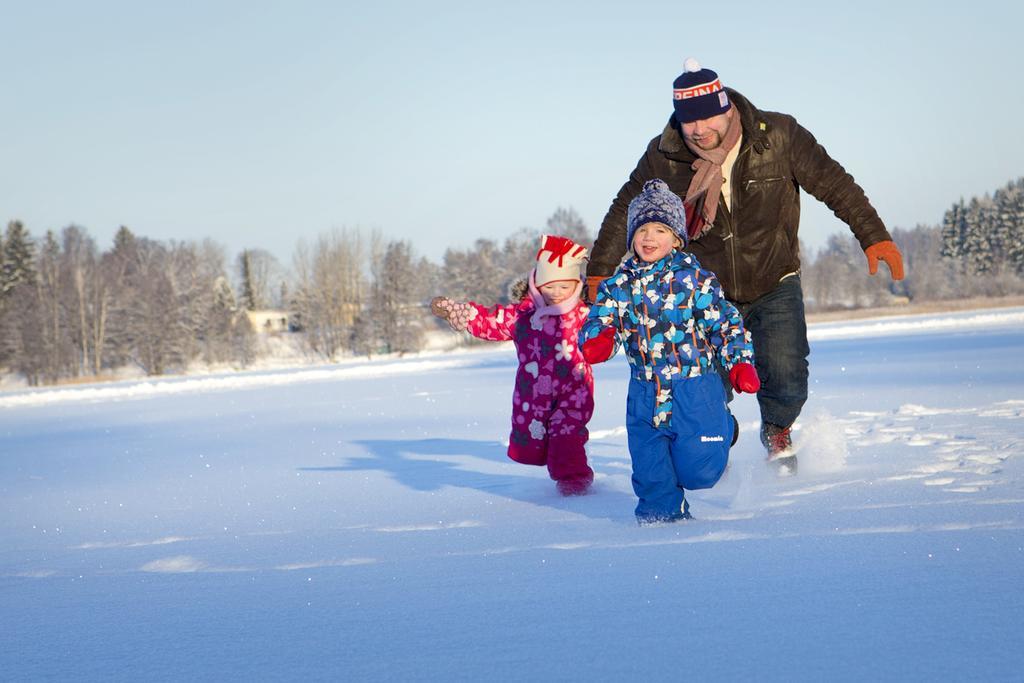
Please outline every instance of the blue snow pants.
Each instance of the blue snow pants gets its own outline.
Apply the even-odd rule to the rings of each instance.
[[[628,390],[626,424],[628,445],[632,463],[632,484],[639,501],[635,511],[638,522],[645,523],[679,520],[688,517],[684,490],[710,488],[721,478],[726,466],[735,425],[728,410],[724,388],[717,374],[711,372],[697,377],[677,379],[672,382],[672,412],[669,423],[654,427],[656,383],[631,377]]]

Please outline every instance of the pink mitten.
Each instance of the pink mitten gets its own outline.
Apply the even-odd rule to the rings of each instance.
[[[448,321],[452,328],[457,331],[465,331],[468,327],[469,322],[475,317],[476,310],[470,303],[460,302],[452,302],[452,307]]]
[[[469,322],[473,317],[475,310],[471,304],[463,302],[455,302],[445,297],[435,297],[431,302],[431,309],[433,314],[447,321],[452,328],[457,331],[466,331]]]

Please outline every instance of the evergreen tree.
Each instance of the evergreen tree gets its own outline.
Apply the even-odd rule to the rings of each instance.
[[[995,261],[994,244],[992,239],[991,208],[991,200],[987,195],[982,199],[972,198],[967,206],[964,219],[966,228],[964,233],[963,248],[968,273],[981,274],[992,272]]]
[[[101,256],[102,268],[107,279],[110,283],[111,296],[108,325],[107,362],[113,367],[125,366],[132,362],[131,317],[134,313],[134,291],[133,286],[138,268],[138,249],[139,241],[129,228],[122,225],[115,235],[112,249]]]
[[[281,305],[284,300],[279,297],[280,284],[284,282],[281,266],[275,257],[264,249],[247,249],[239,254],[236,271],[238,276],[238,297],[240,305],[247,310],[260,310]]]
[[[8,223],[6,232],[0,239],[0,366],[7,366],[14,361],[20,348],[25,328],[32,324],[24,319],[32,315],[29,305],[18,305],[31,297],[36,280],[35,245],[20,221],[12,221]]]
[[[942,256],[953,259],[960,259],[965,254],[965,238],[967,230],[966,221],[966,211],[963,198],[959,202],[954,204],[944,215],[942,227]]]
[[[1024,274],[1024,177],[1018,179],[995,191],[992,196],[974,197],[966,202],[962,199],[945,213],[941,231],[941,257],[954,262],[965,276],[986,275],[984,281],[976,278],[961,283],[963,292],[989,296],[1018,291],[1024,286],[1018,277]]]
[[[241,304],[244,309],[249,311],[256,310],[256,296],[253,284],[252,275],[252,268],[250,252],[244,249],[239,256],[239,266],[241,294],[240,296]]]
[[[21,283],[34,284],[36,276],[35,257],[35,249],[34,244],[29,234],[20,221],[10,221],[7,226],[0,251],[0,302],[9,295],[12,290]]]
[[[1005,256],[1010,267],[1019,275],[1024,275],[1024,177],[1009,182],[1002,194],[999,206],[999,226],[1000,234],[1004,242]]]

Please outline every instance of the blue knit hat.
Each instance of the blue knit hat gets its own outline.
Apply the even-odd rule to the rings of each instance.
[[[684,72],[676,78],[673,84],[673,100],[675,111],[674,117],[680,124],[710,118],[728,111],[731,107],[731,103],[716,73],[710,69],[702,68],[698,61],[691,57],[684,62]]]
[[[652,179],[645,183],[640,194],[630,202],[627,214],[627,250],[631,249],[636,230],[647,223],[654,222],[662,223],[672,230],[681,241],[683,248],[688,244],[685,213],[683,202],[679,196],[670,190],[669,186],[662,179]]]

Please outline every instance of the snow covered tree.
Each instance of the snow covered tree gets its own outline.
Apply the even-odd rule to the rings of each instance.
[[[192,292],[188,286],[190,278],[187,272],[190,260],[181,245],[166,246],[158,242],[144,238],[133,239],[130,256],[131,260],[127,267],[118,307],[121,314],[119,321],[118,344],[122,352],[149,375],[161,375],[174,368],[183,368],[190,356],[191,348],[195,343],[193,322],[188,315],[188,299]]]
[[[539,248],[541,233],[533,229],[523,228],[505,239],[501,253],[502,271],[502,291],[506,299],[510,285],[528,276],[535,264],[536,255]]]
[[[218,275],[212,283],[212,295],[209,307],[204,317],[200,337],[203,347],[203,356],[207,363],[235,362],[242,367],[249,365],[256,357],[255,332],[252,328],[245,310],[238,305],[234,292],[226,276]]]
[[[418,350],[422,347],[424,319],[426,312],[422,304],[422,291],[415,275],[417,268],[411,245],[405,241],[392,241],[387,244],[378,258],[374,259],[372,271],[373,280],[372,295],[368,307],[374,330],[379,334],[383,351],[390,353],[404,353]]]
[[[478,239],[471,249],[461,250],[450,248],[444,253],[442,271],[442,293],[454,299],[471,300],[489,304],[508,301],[511,285],[528,275],[533,268],[542,234],[555,234],[567,237],[579,243],[589,247],[593,240],[579,215],[572,209],[559,208],[547,219],[545,231],[524,227],[506,238],[502,244],[490,239]]]
[[[20,346],[21,328],[25,321],[20,319],[25,311],[25,306],[19,306],[19,299],[24,299],[32,293],[31,287],[35,284],[36,272],[34,244],[20,220],[8,222],[7,231],[0,240],[0,366],[9,366],[14,358]]]
[[[961,259],[966,251],[964,245],[967,231],[966,216],[966,210],[963,197],[944,214],[942,226],[942,256],[952,259]]]
[[[964,218],[966,226],[963,243],[963,252],[968,272],[974,274],[982,274],[990,272],[993,268],[995,261],[995,246],[992,239],[991,210],[991,199],[986,195],[983,199],[973,198],[968,202]]]
[[[804,260],[803,280],[807,297],[817,309],[855,308],[885,304],[891,299],[890,282],[885,278],[873,277],[868,274],[865,256],[856,240],[846,232],[831,235],[826,245],[813,261]]]
[[[505,289],[511,274],[505,265],[506,260],[495,241],[487,239],[477,239],[472,249],[464,250],[448,249],[445,253],[443,267],[444,295],[460,300],[473,300],[488,304],[505,300]]]
[[[353,325],[361,311],[366,287],[364,270],[366,252],[363,238],[357,231],[343,230],[320,236],[311,249],[303,241],[297,246],[294,257],[295,287],[292,294],[291,307],[294,321],[304,334],[305,341],[310,351],[328,360],[334,360],[351,342]]]
[[[957,262],[942,256],[943,244],[942,230],[937,226],[918,225],[912,230],[896,228],[892,231],[893,240],[899,245],[904,259],[906,278],[900,285],[910,301],[919,302],[960,298],[964,296],[962,270]]]
[[[34,244],[28,232],[20,221],[9,221],[3,238],[0,253],[0,301],[10,293],[13,288],[22,283],[33,284],[36,274]]]
[[[573,208],[565,208],[559,207],[547,221],[547,234],[551,234],[566,237],[590,249],[594,241],[589,230],[582,219]]]
[[[35,284],[36,275],[35,248],[32,239],[20,221],[9,221],[5,234],[0,239],[0,365],[8,364],[18,348],[19,327],[22,323],[18,318],[19,308],[17,299],[27,297],[31,290],[26,290]]]
[[[945,213],[942,230],[942,256],[957,262],[963,273],[969,276],[985,275],[986,281],[964,281],[970,290],[978,294],[992,295],[1019,290],[1024,284],[1017,281],[1024,271],[1024,178],[1020,178],[995,191],[992,196],[986,195],[980,199],[975,197],[966,202],[962,199]]]
[[[1019,275],[1024,276],[1024,177],[1010,182],[1002,193],[998,202],[998,212],[999,232],[1004,245],[1005,256],[1011,268]]]

